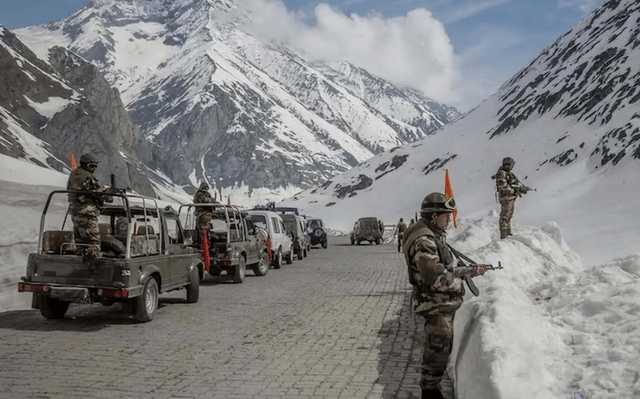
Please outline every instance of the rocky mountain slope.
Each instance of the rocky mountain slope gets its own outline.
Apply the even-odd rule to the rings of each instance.
[[[137,130],[130,122],[117,90],[112,89],[94,66],[61,47],[52,46],[47,62],[39,58],[11,32],[0,27],[0,129],[0,153],[16,158],[25,158],[36,164],[53,168],[60,171],[68,170],[70,152],[78,156],[87,151],[94,151],[101,157],[102,163],[96,174],[104,182],[109,182],[111,173],[118,175],[117,184],[123,187],[130,187],[141,193],[152,194],[154,191],[143,166],[139,164],[134,148],[141,146]]]
[[[437,103],[413,91],[398,88],[348,63],[333,65],[310,63],[286,48],[247,33],[252,13],[240,2],[232,0],[100,0],[71,16],[51,24],[16,30],[18,36],[42,56],[55,44],[64,46],[94,64],[110,83],[120,91],[133,124],[139,128],[142,137],[149,142],[137,155],[169,184],[174,183],[188,190],[205,179],[219,190],[257,196],[257,190],[279,197],[320,184],[336,173],[345,171],[376,154],[432,134],[439,128],[460,115],[457,110]]]
[[[335,229],[348,231],[359,216],[377,216],[390,223],[396,223],[399,217],[414,217],[422,198],[431,191],[443,191],[444,170],[449,169],[461,217],[477,217],[499,208],[494,197],[494,182],[492,178],[505,155],[516,159],[514,172],[524,183],[539,189],[517,201],[514,222],[536,225],[551,220],[559,223],[570,232],[572,248],[583,249],[598,248],[597,238],[587,236],[577,227],[586,219],[592,221],[600,233],[614,238],[620,245],[610,250],[621,255],[639,248],[635,237],[622,232],[637,230],[637,222],[627,218],[635,204],[635,194],[640,168],[640,67],[637,61],[640,57],[640,4],[633,0],[616,0],[607,2],[542,52],[534,61],[503,85],[498,92],[452,124],[446,126],[434,136],[380,154],[347,172],[335,177],[321,188],[303,191],[284,203],[301,207],[308,213],[324,216]],[[353,220],[344,220],[343,214],[353,214]]]

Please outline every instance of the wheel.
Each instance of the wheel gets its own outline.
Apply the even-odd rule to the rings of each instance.
[[[301,247],[297,252],[297,256],[298,260],[303,260],[304,256],[303,250]]]
[[[70,302],[48,297],[46,296],[42,298],[40,311],[43,317],[47,319],[62,319],[66,313],[69,307]]]
[[[154,317],[158,307],[158,302],[159,292],[158,285],[154,277],[150,277],[146,282],[141,296],[136,299],[136,308],[135,319],[140,322],[146,322],[151,321]]]
[[[292,264],[293,262],[293,248],[291,248],[291,249],[287,255],[285,256],[285,260],[287,264]]]
[[[199,291],[200,281],[198,268],[194,267],[191,273],[191,283],[186,287],[187,293],[187,303],[197,303],[199,299]]]
[[[244,257],[240,256],[239,260],[239,264],[234,268],[233,278],[233,282],[236,283],[241,283],[244,281],[246,273],[246,262]]]
[[[375,245],[380,245],[382,241],[380,238],[377,238],[375,242],[377,244]]]
[[[279,269],[280,269],[282,265],[283,257],[281,248],[279,248],[273,260],[273,262],[274,268]]]
[[[327,240],[326,240],[322,242],[322,246],[325,250],[327,248],[328,244]]]
[[[260,257],[259,262],[253,266],[253,270],[255,275],[260,276],[265,276],[268,272],[269,270],[268,257],[267,255],[263,253]]]

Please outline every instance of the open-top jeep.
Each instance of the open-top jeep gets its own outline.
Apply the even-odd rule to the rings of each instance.
[[[255,225],[247,216],[246,212],[232,205],[206,203],[185,205],[180,207],[179,213],[185,222],[186,233],[192,240],[188,240],[194,248],[204,248],[206,239],[207,252],[203,252],[203,263],[206,271],[213,276],[218,276],[223,271],[233,278],[233,283],[241,283],[245,280],[246,267],[251,266],[256,276],[263,276],[267,274],[269,269],[269,258],[266,244],[267,232]],[[204,215],[208,223],[203,231],[198,231],[196,220]]]
[[[138,321],[144,322],[152,320],[158,307],[159,293],[186,288],[187,303],[196,303],[199,298],[199,284],[202,266],[199,252],[184,244],[182,228],[176,212],[171,207],[159,208],[156,199],[123,193],[97,194],[92,195],[105,195],[109,202],[102,207],[99,219],[101,246],[97,263],[85,264],[79,250],[84,244],[76,243],[68,211],[63,217],[54,212],[46,214],[53,202],[60,206],[70,191],[53,191],[46,201],[41,219],[38,248],[36,252],[29,255],[26,273],[19,285],[19,292],[33,292],[32,307],[40,309],[42,315],[48,319],[63,318],[72,302],[83,303],[101,303],[107,306],[123,301],[125,310],[131,312]]]

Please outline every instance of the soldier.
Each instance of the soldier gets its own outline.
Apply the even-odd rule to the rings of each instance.
[[[197,232],[196,236],[199,241],[202,232],[202,228],[206,227],[208,230],[209,224],[213,217],[211,209],[209,209],[206,207],[196,207],[195,211]],[[202,182],[194,196],[193,203],[197,204],[218,203],[214,198],[212,198],[209,192],[209,186],[206,182]]]
[[[401,252],[402,244],[403,234],[407,227],[407,225],[403,222],[403,218],[400,218],[398,223],[396,227],[398,238],[397,236],[398,242],[398,252]]]
[[[451,221],[451,213],[456,210],[454,198],[449,199],[442,193],[434,192],[424,198],[421,205],[420,219],[405,231],[403,245],[406,263],[409,269],[409,279],[414,288],[412,300],[414,312],[425,318],[424,329],[425,333],[420,382],[423,399],[444,398],[438,387],[446,369],[453,342],[453,323],[455,311],[462,305],[464,292],[463,280],[452,272],[457,262],[446,242],[446,231]],[[486,265],[477,265],[471,276],[483,275]]]
[[[100,209],[104,202],[103,196],[89,193],[75,193],[72,191],[80,191],[101,193],[107,191],[107,187],[99,184],[97,179],[93,175],[99,164],[99,159],[95,154],[89,153],[81,155],[80,162],[80,166],[73,170],[70,175],[67,184],[67,190],[71,191],[68,195],[69,205],[69,209],[74,227],[74,237],[76,244],[80,244],[79,252],[83,257],[83,261],[89,264],[94,268],[97,264],[101,242],[98,221],[100,213]]]
[[[519,181],[512,170],[516,162],[510,157],[505,157],[495,176],[496,180],[496,186],[498,201],[501,205],[500,217],[499,220],[500,238],[504,239],[511,235],[511,221],[514,211],[515,201],[517,197]]]

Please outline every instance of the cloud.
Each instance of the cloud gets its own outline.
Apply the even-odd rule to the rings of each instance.
[[[442,22],[446,24],[466,19],[476,15],[484,11],[510,2],[512,0],[486,0],[488,1],[474,2],[468,1],[464,4],[456,7],[450,7],[452,8],[443,18]]]
[[[314,9],[315,23],[311,24],[305,16],[288,11],[281,1],[249,0],[248,4],[253,25],[246,28],[272,40],[277,40],[301,52],[304,57],[310,60],[337,61],[348,61],[399,86],[408,86],[418,89],[436,100],[446,102],[457,98],[453,88],[459,78],[452,44],[441,22],[437,21],[430,12],[424,9],[415,9],[401,17],[385,18],[378,14],[363,16],[355,14],[347,15],[322,3]]]
[[[598,6],[600,5],[605,1],[601,0],[558,0],[558,8],[571,8],[576,9],[586,14],[587,13],[592,11]]]

